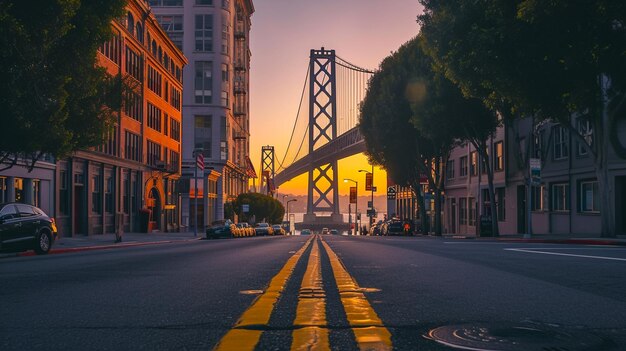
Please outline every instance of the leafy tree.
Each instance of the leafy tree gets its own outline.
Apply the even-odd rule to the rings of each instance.
[[[626,159],[623,147],[615,142],[616,120],[624,113],[626,97],[626,2],[606,0],[590,0],[573,2],[564,0],[548,1],[522,0],[513,1],[433,0],[419,0],[426,10],[419,18],[429,53],[446,76],[460,86],[465,95],[482,99],[486,105],[499,112],[507,119],[517,119],[527,116],[543,121],[554,121],[569,129],[571,135],[589,151],[594,161],[601,200],[602,236],[615,236],[615,210],[610,201],[614,191],[608,176],[608,162],[611,140],[615,151]],[[590,123],[593,137],[585,138],[573,122],[573,118]]]
[[[249,222],[252,217],[255,217],[256,222],[281,223],[285,213],[285,209],[278,199],[277,200],[270,196],[258,193],[241,193],[232,204],[232,211],[239,216],[239,220]],[[242,209],[244,204],[249,206],[249,211],[245,214]]]
[[[16,164],[19,158],[29,159],[29,170],[33,169],[35,163],[45,152],[58,157],[68,156],[72,151],[99,145],[112,125],[115,112],[120,110],[122,80],[118,77],[111,77],[101,68],[96,65],[97,48],[111,37],[111,21],[121,16],[126,4],[125,0],[70,0],[36,1],[5,0],[0,8],[0,103],[3,107],[0,135],[0,163],[6,162],[7,168]]]
[[[412,114],[411,105],[406,93],[410,78],[413,74],[411,61],[408,57],[410,51],[405,44],[396,52],[382,61],[378,70],[370,80],[367,93],[360,107],[360,115],[359,128],[364,137],[367,149],[366,153],[371,163],[382,166],[396,184],[410,186],[418,200],[423,233],[427,233],[426,216],[423,188],[420,183],[420,176],[425,173],[425,166],[430,158],[431,152],[430,148],[410,121]]]

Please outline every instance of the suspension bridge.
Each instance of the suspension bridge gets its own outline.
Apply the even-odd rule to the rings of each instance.
[[[366,151],[365,144],[362,136],[358,129],[359,115],[359,105],[365,96],[369,79],[374,72],[351,63],[336,55],[335,50],[325,50],[322,46],[320,50],[312,49],[298,110],[288,145],[282,158],[276,158],[273,145],[262,147],[261,174],[261,189],[272,189],[304,173],[308,173],[308,188],[307,211],[303,222],[307,224],[336,224],[343,223],[343,218],[339,208],[338,176],[338,160]]]

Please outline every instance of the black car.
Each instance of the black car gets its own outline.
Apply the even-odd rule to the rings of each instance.
[[[213,221],[211,227],[206,229],[206,239],[229,238],[233,237],[233,230],[234,224],[229,220],[219,220],[217,221]]]
[[[388,224],[387,225],[386,230],[386,234],[384,235],[403,235],[404,233],[404,229],[403,222],[399,221],[393,221]]]
[[[45,214],[43,210],[31,205],[19,203],[5,203],[0,205],[0,250],[5,251],[22,251],[33,249],[38,254],[48,254],[57,235],[57,229],[54,219]]]

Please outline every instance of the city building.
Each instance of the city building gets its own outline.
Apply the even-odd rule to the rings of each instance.
[[[127,93],[123,109],[119,111],[115,125],[104,145],[92,149],[75,152],[72,157],[58,161],[56,171],[56,219],[61,235],[66,236],[111,233],[116,230],[116,223],[122,222],[125,231],[176,231],[180,229],[180,189],[179,180],[181,172],[182,72],[187,61],[183,54],[160,27],[146,1],[134,0],[128,2],[126,15],[112,22],[114,34],[111,40],[100,47],[97,60],[112,75],[120,74],[129,81],[133,91]]]
[[[29,172],[30,161],[18,158],[13,165],[13,160],[7,159],[0,163],[0,203],[11,202],[17,202],[30,204],[40,208],[51,217],[55,217],[55,209],[54,205],[55,197],[55,175],[56,165],[54,159],[49,155],[44,155],[41,159],[37,160],[34,164],[31,171]]]
[[[190,63],[184,70],[182,165],[182,224],[189,227],[196,225],[201,228],[224,217],[224,204],[234,199],[238,194],[248,191],[249,178],[254,174],[249,157],[249,98],[250,38],[251,16],[254,11],[252,0],[149,0],[153,13],[172,40],[185,54]],[[196,156],[202,152],[205,167],[203,172],[196,169]],[[196,195],[200,201],[196,208]],[[198,173],[198,182],[193,181]],[[198,214],[195,218],[190,213]]]

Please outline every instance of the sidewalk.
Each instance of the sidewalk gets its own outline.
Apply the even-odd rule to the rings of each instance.
[[[626,246],[626,235],[619,235],[615,238],[603,238],[596,235],[584,234],[570,234],[572,233],[559,235],[555,234],[534,234],[529,237],[531,238],[525,238],[523,234],[501,234],[498,238],[490,237],[478,237],[474,235],[460,235],[444,234],[443,237],[447,239],[474,239],[484,241],[518,242],[535,243],[575,244],[582,245],[603,245]]]
[[[101,234],[85,236],[79,235],[72,237],[61,237],[54,242],[49,254],[55,254],[84,251],[110,249],[138,246],[152,245],[199,240],[205,236],[200,233],[195,238],[193,232],[173,232],[169,233],[161,232],[154,232],[152,233],[124,233],[122,237],[122,242],[115,244],[115,234]],[[15,253],[0,253],[0,257],[30,256],[35,254],[33,250]]]

